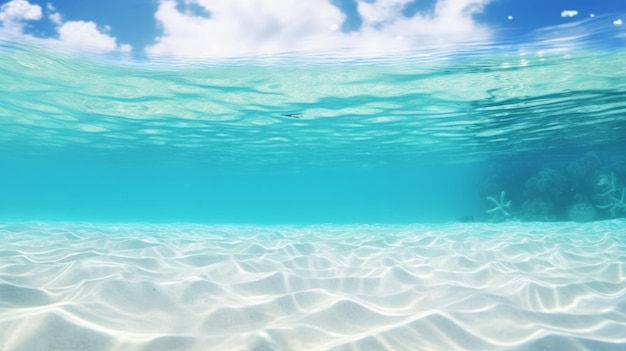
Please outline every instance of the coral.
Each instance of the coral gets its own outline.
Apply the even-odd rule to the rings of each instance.
[[[596,188],[597,196],[601,197],[605,197],[610,196],[615,194],[616,188],[616,182],[614,172],[609,174],[602,174],[598,177],[598,181],[596,184]]]
[[[602,167],[602,163],[599,157],[593,152],[587,152],[583,157],[568,164],[566,172],[573,186],[578,189],[581,190],[590,185],[589,180],[596,171]]]
[[[567,189],[567,178],[558,170],[551,168],[545,168],[536,175],[528,179],[525,184],[526,193],[525,194],[528,199],[536,198],[543,198],[548,199],[553,202],[559,202]]]
[[[524,220],[535,221],[571,220],[580,222],[619,217],[626,217],[626,156],[622,153],[602,149],[603,155],[610,162],[604,165],[597,153],[588,152],[577,159],[565,161],[561,156],[555,159],[550,154],[542,155],[537,159],[526,160],[522,163],[513,162],[490,168],[482,184],[481,195],[487,197],[488,205],[487,215],[492,220],[506,220],[510,218],[511,201],[505,201],[503,189],[507,189],[506,195],[521,206],[515,206],[515,215]]]
[[[580,201],[572,204],[568,207],[567,212],[568,218],[573,221],[580,222],[586,222],[593,221],[596,217],[596,210],[594,206],[590,203],[586,201]]]
[[[621,196],[619,199],[617,194],[618,184],[614,173],[612,172],[609,174],[601,174],[598,178],[595,188],[596,193],[593,200],[596,202],[596,207],[603,210],[608,210],[608,212],[612,218],[616,217],[617,211],[618,210],[626,211],[626,187],[621,186]]]
[[[524,220],[533,221],[551,221],[555,219],[556,215],[555,205],[551,201],[541,198],[536,198],[525,201],[522,205],[521,212],[521,216]]]
[[[619,199],[615,196],[615,192],[607,193],[606,198],[602,204],[596,205],[596,207],[600,209],[604,209],[609,211],[610,216],[614,218],[616,215],[616,211],[619,209],[626,212],[626,187],[622,187],[621,198]],[[602,194],[599,195],[602,196]]]

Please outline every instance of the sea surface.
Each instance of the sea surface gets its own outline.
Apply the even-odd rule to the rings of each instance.
[[[62,51],[40,44],[0,40],[0,350],[622,350],[626,349],[626,69],[624,33],[592,27],[582,36],[584,25],[542,31],[519,42],[434,48],[384,57],[333,56],[327,53],[207,60],[124,57]]]

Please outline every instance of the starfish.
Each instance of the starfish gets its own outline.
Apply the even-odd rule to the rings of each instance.
[[[626,187],[622,187],[622,191],[621,198],[619,199],[612,195],[609,195],[608,200],[610,201],[606,204],[602,205],[597,205],[595,206],[601,209],[609,209],[609,213],[610,213],[612,217],[615,217],[615,213],[618,208],[623,209],[621,210],[626,210]]]
[[[510,215],[506,210],[510,207],[511,203],[511,201],[510,200],[505,202],[505,193],[503,190],[500,194],[500,201],[496,200],[494,197],[488,196],[487,199],[489,201],[495,205],[496,206],[486,211],[487,214],[502,214],[507,217],[511,216]]]

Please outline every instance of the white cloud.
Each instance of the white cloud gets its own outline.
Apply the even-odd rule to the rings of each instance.
[[[618,19],[612,22],[614,23],[612,24],[617,25],[622,25],[623,23],[624,22],[620,19]]]
[[[428,45],[456,43],[471,40],[481,41],[489,38],[489,31],[475,23],[472,18],[490,0],[439,0],[432,14],[408,18],[402,14],[402,8],[412,0],[378,0],[374,2],[357,0],[358,10],[364,21],[360,30],[347,33],[342,32],[340,28],[346,15],[328,1],[320,0],[290,0],[274,1],[240,0],[219,1],[207,0],[185,0],[189,2],[194,2],[206,9],[212,16],[202,17],[177,9],[176,0],[161,0],[155,16],[163,31],[162,35],[146,50],[148,54],[181,56],[210,57],[242,56],[300,51],[350,50],[363,53],[384,54],[390,51],[416,49]]]
[[[42,15],[42,9],[40,6],[31,4],[25,0],[13,0],[0,6],[0,22],[2,22],[3,28],[4,30],[21,31],[26,21],[35,21],[41,19]]]
[[[56,11],[55,7],[50,3],[46,3],[46,7],[48,14],[48,19],[52,22],[58,27],[62,24],[62,18],[60,14],[61,13],[56,12]]]
[[[73,48],[88,48],[92,51],[102,51],[106,52],[111,51],[130,51],[130,46],[126,45],[118,45],[115,38],[106,33],[106,26],[105,28],[105,32],[99,30],[94,22],[76,21],[70,21],[60,24],[58,28],[59,40],[63,45]]]
[[[200,4],[210,11],[211,18],[198,17],[178,10],[174,0],[162,0],[155,15],[163,30],[163,35],[147,50],[150,54],[205,56],[211,56],[216,54],[233,55],[248,53],[270,53],[286,50],[296,50],[314,47],[326,42],[336,43],[341,36],[337,30],[345,18],[340,10],[328,3],[317,0],[299,0],[274,1],[240,0],[224,1],[198,0]]]
[[[49,20],[58,26],[59,26],[63,23],[61,15],[57,12],[53,12],[48,15]]]
[[[561,13],[561,17],[573,17],[579,14],[577,10],[563,10]]]
[[[115,51],[128,52],[132,48],[126,44],[118,45],[116,39],[108,34],[110,27],[106,26],[100,30],[94,22],[78,21],[70,21],[64,22],[61,15],[57,12],[52,4],[46,3],[46,9],[48,13],[48,19],[55,24],[58,38],[41,39],[37,39],[23,32],[25,21],[37,21],[42,19],[42,8],[38,5],[33,5],[25,0],[12,0],[0,6],[0,21],[4,25],[0,29],[0,33],[9,31],[12,38],[18,35],[31,39],[40,41],[47,44],[58,45],[74,49],[88,49],[102,52]]]

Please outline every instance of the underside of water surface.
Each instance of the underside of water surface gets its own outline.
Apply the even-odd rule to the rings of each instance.
[[[184,221],[207,223],[397,223],[472,220],[583,221],[624,217],[623,191],[626,180],[626,78],[623,51],[605,48],[560,50],[539,45],[524,47],[489,47],[461,54],[439,51],[383,59],[276,58],[178,62],[125,61],[51,51],[37,46],[4,42],[1,55],[0,156],[2,160],[0,218],[11,220]],[[503,191],[507,211],[487,211],[495,209]]]

